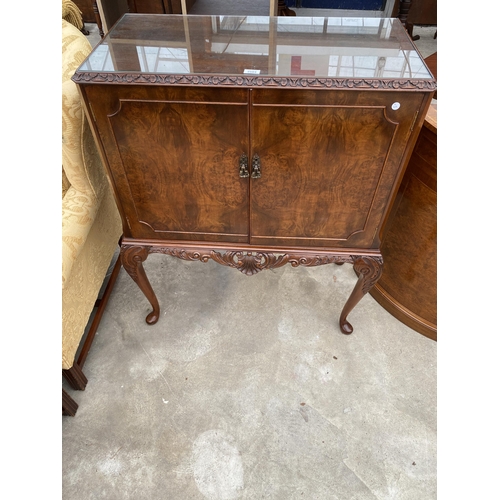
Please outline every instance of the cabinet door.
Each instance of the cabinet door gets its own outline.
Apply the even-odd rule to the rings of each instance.
[[[252,111],[252,154],[260,156],[261,178],[251,180],[251,242],[255,244],[268,244],[297,246],[310,245],[321,247],[356,247],[373,248],[378,246],[377,234],[400,171],[410,132],[424,95],[416,93],[366,91],[254,91]]]
[[[248,179],[239,178],[239,161],[242,154],[248,152],[248,113],[247,92],[239,90],[219,92],[214,90],[192,90],[183,88],[109,86],[87,86],[86,92],[93,110],[114,186],[121,205],[126,227],[131,237],[142,238],[238,242],[248,242]]]

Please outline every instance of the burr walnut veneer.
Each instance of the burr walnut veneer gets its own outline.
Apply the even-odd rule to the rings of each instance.
[[[142,265],[150,253],[161,253],[188,260],[205,262],[211,259],[249,275],[288,264],[295,266],[352,263],[360,278],[340,315],[340,329],[345,333],[353,332],[346,316],[377,281],[382,273],[381,232],[436,86],[435,82],[398,19],[371,19],[150,15],[127,14],[118,22],[73,76],[81,91],[123,220],[122,263],[154,307],[145,320],[152,324],[159,319],[159,305]]]

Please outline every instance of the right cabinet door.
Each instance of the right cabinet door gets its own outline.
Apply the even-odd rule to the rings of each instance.
[[[291,90],[257,90],[253,92],[251,111],[251,154],[260,157],[261,178],[251,180],[250,233],[251,243],[290,246],[347,247],[367,248],[379,246],[375,239],[387,204],[399,175],[406,147],[424,97],[421,93],[379,91],[359,91]]]

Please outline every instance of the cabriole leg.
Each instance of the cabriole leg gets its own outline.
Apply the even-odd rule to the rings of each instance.
[[[131,246],[123,245],[120,250],[123,267],[139,287],[150,303],[153,309],[153,311],[147,315],[146,322],[151,325],[156,323],[159,318],[160,310],[158,301],[145,272],[142,264],[147,258],[149,254],[149,248],[140,246]]]
[[[381,256],[374,257],[364,256],[355,259],[354,264],[354,269],[359,276],[356,284],[341,313],[339,322],[342,333],[350,335],[353,331],[353,327],[347,320],[348,315],[366,293],[368,293],[379,279],[382,273],[383,265],[383,260]]]

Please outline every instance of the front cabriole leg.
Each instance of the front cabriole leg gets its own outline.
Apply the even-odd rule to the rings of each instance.
[[[146,316],[146,322],[151,325],[156,323],[159,318],[160,310],[158,301],[145,272],[142,264],[148,257],[150,248],[145,246],[141,246],[123,245],[120,250],[123,267],[139,287],[150,303],[154,310]]]
[[[353,256],[354,260],[354,269],[359,276],[356,284],[341,313],[339,322],[342,333],[350,335],[353,331],[353,327],[347,320],[347,316],[353,309],[365,294],[369,292],[381,276],[383,268],[383,260],[381,256],[372,257],[368,256]]]

